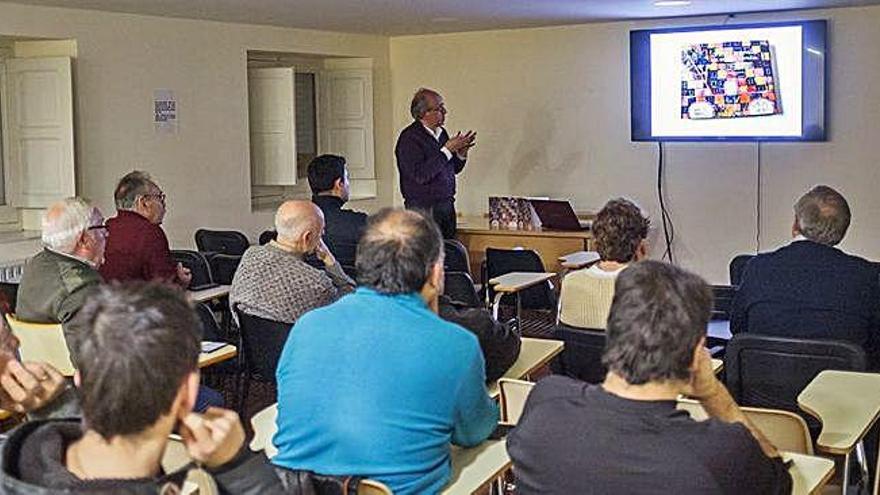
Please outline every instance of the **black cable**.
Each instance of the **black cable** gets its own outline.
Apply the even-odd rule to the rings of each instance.
[[[663,227],[663,231],[665,244],[665,250],[662,258],[667,260],[674,265],[673,247],[674,235],[674,227],[668,211],[666,208],[663,190],[664,151],[662,141],[658,141],[659,150],[658,155],[658,165],[657,188],[661,214],[661,222]]]
[[[756,181],[756,245],[755,250],[756,254],[760,251],[761,243],[761,217],[762,179],[762,167],[761,142],[757,140]]]

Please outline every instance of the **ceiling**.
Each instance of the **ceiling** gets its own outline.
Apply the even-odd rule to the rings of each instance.
[[[11,0],[16,3],[109,11],[150,15],[303,28],[345,32],[390,35],[403,35],[560,25],[603,21],[790,10],[794,9],[825,8],[880,4],[880,0],[692,0],[691,5],[678,7],[658,7],[650,0]]]

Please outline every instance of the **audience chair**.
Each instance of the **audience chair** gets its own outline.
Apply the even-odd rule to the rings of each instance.
[[[449,272],[463,272],[470,275],[470,262],[468,252],[464,245],[456,239],[444,239],[444,250],[445,254],[444,263],[444,269]]]
[[[553,330],[553,338],[564,342],[564,347],[562,353],[552,364],[554,373],[563,374],[593,384],[601,383],[604,379],[607,371],[601,360],[606,341],[606,335],[604,330],[589,329],[574,327],[559,323]]]
[[[806,422],[797,414],[787,411],[772,409],[749,407],[740,407],[744,414],[754,426],[760,430],[775,447],[782,451],[813,455],[814,451],[812,442]],[[699,402],[691,399],[680,398],[677,405],[677,409],[687,411],[694,420],[701,421],[708,419],[708,415]]]
[[[727,346],[724,362],[727,387],[738,404],[784,410],[802,414],[797,402],[797,396],[819,372],[828,369],[852,371],[864,371],[866,367],[865,353],[859,346],[846,342],[831,340],[814,340],[773,337],[746,333],[734,335]],[[803,416],[812,430],[818,431],[819,423],[812,416]]]
[[[713,285],[711,287],[714,298],[714,305],[712,310],[711,319],[714,320],[729,320],[732,301],[735,293],[735,289],[733,286],[725,285]]]
[[[751,259],[755,257],[755,255],[749,254],[742,254],[734,257],[729,264],[729,273],[730,285],[737,288],[741,283],[743,273],[746,266]]]
[[[522,413],[528,396],[536,383],[527,381],[505,378],[500,378],[498,382],[500,393],[500,422],[505,424],[512,425],[517,424]]]
[[[199,251],[232,255],[241,255],[246,251],[250,244],[248,239],[242,232],[235,231],[198,229],[195,234],[195,241]]]
[[[545,268],[539,256],[532,250],[515,249],[511,250],[504,249],[486,248],[487,280],[512,272],[545,272]],[[547,283],[534,286],[520,292],[521,308],[526,309],[542,309],[556,311],[557,305],[557,299],[552,284],[548,281]],[[493,300],[495,296],[493,289],[489,287],[489,300]],[[502,299],[508,301],[513,300],[514,296],[509,296]]]
[[[291,323],[277,322],[247,314],[236,306],[234,310],[240,327],[240,341],[239,350],[243,359],[242,366],[243,391],[240,398],[240,403],[242,407],[246,404],[251,380],[275,385],[275,374],[279,359],[292,325]]]
[[[11,314],[5,314],[6,320],[12,332],[19,339],[19,355],[22,360],[46,362],[54,367],[65,376],[73,376],[75,369],[68,350],[61,324],[54,324],[32,323],[18,320]]]
[[[220,254],[216,254],[210,257],[209,263],[213,277],[215,282],[222,285],[231,285],[236,271],[242,259],[242,255]]]
[[[277,238],[277,231],[273,230],[264,230],[260,235],[258,239],[259,245],[264,245]]]
[[[277,450],[272,443],[272,438],[277,430],[276,420],[277,416],[277,402],[256,413],[251,419],[251,423],[254,434],[253,438],[249,446],[251,450],[257,452],[264,451],[267,458],[271,459],[277,454]]]
[[[444,294],[454,300],[468,305],[472,307],[482,307],[482,302],[477,292],[472,279],[468,273],[456,271],[445,271]]]
[[[214,313],[210,306],[205,302],[195,303],[195,309],[201,323],[202,329],[201,337],[203,341],[225,342],[227,339],[222,330],[220,325],[217,321]]]
[[[191,290],[199,290],[212,287],[216,285],[208,261],[204,255],[198,251],[186,250],[172,250],[171,254],[174,261],[189,269],[192,275],[192,279],[188,288]]]

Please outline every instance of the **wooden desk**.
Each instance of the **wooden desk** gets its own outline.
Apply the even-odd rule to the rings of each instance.
[[[205,353],[203,352],[199,354],[198,365],[200,369],[215,364],[234,358],[237,354],[237,348],[232,345],[228,344],[209,353]]]
[[[488,440],[475,447],[465,449],[457,447],[452,447],[451,455],[452,475],[450,481],[441,493],[445,495],[469,495],[492,482],[511,466],[511,461],[506,450],[505,439],[499,440]]]
[[[788,452],[783,452],[782,455],[785,460],[791,459],[795,463],[788,469],[793,481],[792,490],[792,495],[806,495],[810,494],[821,493],[822,489],[832,477],[834,470],[834,464],[833,460],[821,457],[807,455]]]
[[[510,294],[516,294],[516,315],[517,323],[520,324],[520,315],[521,311],[520,298],[520,291],[547,281],[555,277],[557,273],[543,272],[512,272],[490,279],[488,282],[493,288],[496,293],[493,305],[493,318],[497,321],[501,298],[505,295]]]
[[[527,379],[531,373],[536,371],[548,363],[556,356],[561,353],[564,347],[564,343],[558,340],[533,338],[523,337],[520,354],[514,363],[503,376],[503,378],[520,379]],[[496,398],[499,396],[500,392],[497,381],[490,384],[488,389],[491,397]]]
[[[852,451],[858,446],[860,454],[864,454],[861,440],[880,415],[880,374],[827,370],[819,373],[797,397],[799,407],[822,422],[822,429],[816,441],[817,448],[825,452],[844,456],[843,487],[849,484],[849,469]],[[863,476],[867,476],[867,466],[862,465]]]
[[[231,289],[231,285],[219,285],[219,286],[207,289],[196,291],[187,291],[187,294],[190,300],[196,303],[205,302],[215,299],[227,296]]]
[[[562,267],[567,270],[574,270],[579,269],[596,262],[600,259],[598,252],[594,251],[578,251],[559,257],[559,261]]]
[[[480,216],[467,216],[459,219],[457,230],[457,237],[467,249],[471,264],[471,273],[476,275],[480,273],[480,266],[485,257],[485,248],[511,249],[517,247],[534,250],[540,257],[546,270],[560,273],[563,268],[559,260],[560,256],[579,251],[588,251],[592,249],[592,234],[588,231],[565,231],[543,230],[528,231],[514,230],[490,229],[488,218]]]

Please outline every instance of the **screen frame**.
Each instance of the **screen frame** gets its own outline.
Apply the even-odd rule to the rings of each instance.
[[[766,141],[797,142],[807,141],[818,142],[827,141],[827,113],[828,95],[826,78],[828,73],[827,20],[818,20],[694,26],[637,30],[630,31],[630,107],[631,141],[636,142],[707,142],[743,142]],[[801,87],[802,95],[801,136],[653,136],[651,119],[652,103],[651,59],[650,34],[703,31],[717,31],[762,28],[785,27],[800,26],[802,30],[802,51],[801,55],[802,73]],[[821,108],[806,103],[808,95],[821,94]],[[818,71],[822,74],[821,78],[807,77]],[[822,55],[819,63],[812,54]]]

